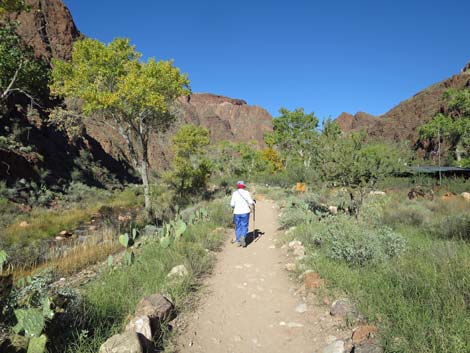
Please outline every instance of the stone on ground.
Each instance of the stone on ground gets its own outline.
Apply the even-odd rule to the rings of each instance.
[[[152,339],[157,333],[157,328],[153,327],[152,328],[151,321],[148,316],[135,316],[137,317],[133,317],[127,325],[125,330],[134,332],[142,334],[145,337],[149,340],[153,340]]]
[[[344,342],[340,340],[336,340],[328,345],[323,349],[323,353],[344,353]]]
[[[150,352],[150,345],[146,338],[140,334],[134,332],[128,331],[121,334],[114,335],[105,342],[100,348],[99,353],[145,353]]]
[[[188,275],[189,273],[185,266],[183,265],[180,265],[173,267],[169,273],[168,273],[167,277],[184,277]]]
[[[161,321],[165,321],[170,318],[173,312],[174,307],[172,303],[166,298],[160,294],[154,294],[149,296],[142,299],[137,305],[135,313],[135,316],[147,316],[151,321],[156,320]]]
[[[330,314],[333,316],[345,316],[349,313],[353,311],[353,307],[351,303],[348,299],[341,299],[334,301],[332,305],[330,310]]]

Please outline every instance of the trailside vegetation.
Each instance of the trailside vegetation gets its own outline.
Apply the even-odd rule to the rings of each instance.
[[[174,119],[171,108],[177,98],[189,92],[189,81],[186,75],[181,74],[178,68],[174,66],[172,61],[157,61],[152,58],[145,62],[141,60],[141,55],[130,43],[128,39],[119,38],[106,45],[94,39],[85,39],[75,43],[71,63],[54,59],[53,64],[51,89],[54,94],[81,100],[83,113],[62,111],[52,116],[58,126],[66,127],[69,119],[84,119],[92,117],[98,119],[108,128],[116,130],[125,142],[133,167],[139,170],[144,188],[145,207],[149,213],[151,209],[148,150],[151,132],[161,132],[167,129]]]

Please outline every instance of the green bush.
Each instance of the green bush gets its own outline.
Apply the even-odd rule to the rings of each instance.
[[[309,210],[308,204],[304,201],[297,198],[293,198],[288,201],[288,205],[283,209],[279,221],[281,228],[286,229],[304,223],[310,223],[314,221],[317,217],[313,212]]]
[[[417,226],[421,226],[427,224],[433,216],[432,212],[420,201],[412,201],[406,200],[402,202],[392,202],[383,207],[382,222],[383,224],[395,227],[402,225]]]
[[[437,217],[433,222],[428,228],[430,233],[438,237],[445,239],[450,239],[470,241],[470,214],[467,212],[459,212],[461,213],[452,214],[441,217]]]
[[[329,257],[338,261],[344,261],[349,264],[362,266],[371,263],[379,263],[400,255],[405,248],[405,239],[401,236],[395,233],[389,227],[374,228],[354,220],[346,216],[329,217],[323,221],[324,226],[320,234],[322,245],[325,249]]]

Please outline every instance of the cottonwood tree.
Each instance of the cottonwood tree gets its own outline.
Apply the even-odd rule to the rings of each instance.
[[[318,133],[317,129],[319,121],[315,116],[314,113],[306,114],[302,107],[291,111],[282,107],[279,111],[281,115],[273,120],[273,132],[265,136],[265,140],[268,146],[274,146],[281,154],[284,158],[287,167],[288,161],[298,161],[302,163],[305,168],[309,168],[315,150],[317,145]]]
[[[189,193],[195,193],[204,189],[211,174],[212,167],[210,162],[206,155],[210,140],[209,130],[203,127],[189,124],[181,126],[177,132],[172,138],[172,149],[175,155],[171,166],[171,170],[164,176],[168,183],[174,187],[180,197],[187,197]]]
[[[125,142],[132,165],[140,171],[144,192],[146,210],[150,213],[151,207],[149,184],[149,165],[148,152],[150,131],[160,132],[166,129],[174,120],[174,116],[171,112],[172,105],[179,96],[189,93],[189,79],[170,61],[157,61],[152,58],[145,62],[141,60],[141,56],[130,43],[128,39],[119,38],[106,45],[97,40],[85,39],[74,44],[71,62],[53,60],[52,82],[51,89],[55,95],[82,100],[82,115],[75,112],[68,114],[54,114],[53,118],[58,125],[71,118],[77,119],[93,118],[98,119],[110,129],[116,130]]]
[[[410,159],[410,154],[407,149],[395,144],[380,142],[365,142],[365,136],[361,133],[354,133],[342,136],[337,134],[327,135],[322,135],[320,139],[320,147],[316,156],[316,167],[320,173],[323,180],[331,186],[342,187],[347,188],[350,198],[350,204],[349,209],[352,214],[358,215],[366,192],[375,187],[378,182],[386,177],[405,170],[406,166]]]

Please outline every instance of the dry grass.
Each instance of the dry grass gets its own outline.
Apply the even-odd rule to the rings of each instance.
[[[115,230],[111,228],[104,228],[101,233],[93,236],[85,242],[72,247],[64,251],[59,251],[52,248],[48,256],[49,260],[38,266],[11,269],[15,279],[23,278],[46,269],[51,270],[58,275],[70,275],[78,272],[92,265],[106,260],[108,256],[119,252],[124,249],[119,243],[115,235]]]

